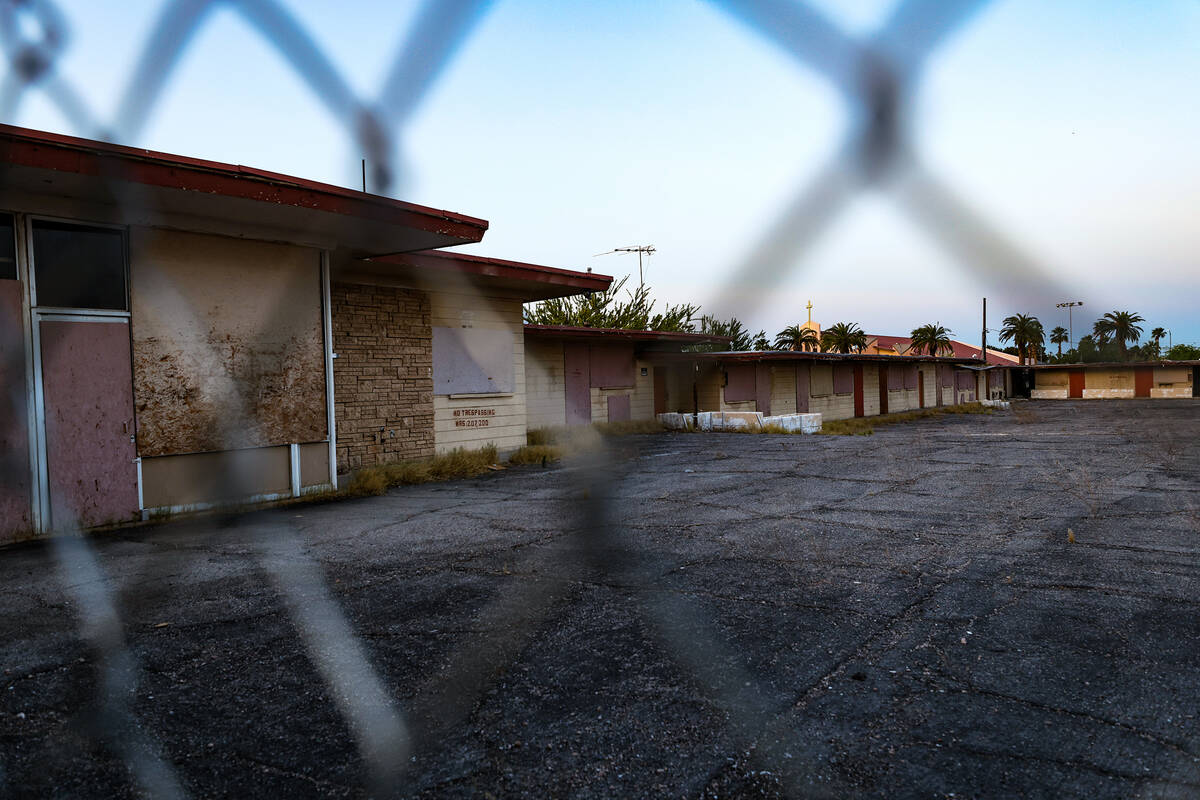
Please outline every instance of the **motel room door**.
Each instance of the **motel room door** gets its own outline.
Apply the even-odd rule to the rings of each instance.
[[[667,388],[667,367],[663,366],[652,366],[653,374],[653,394],[654,412],[656,416],[667,412],[668,395]]]
[[[880,364],[878,368],[878,379],[879,384],[878,388],[879,400],[879,414],[883,415],[888,413],[888,369],[887,365]]]
[[[917,376],[918,390],[918,408],[925,408],[925,371],[918,370]]]
[[[135,519],[139,510],[128,294],[124,232],[120,229],[32,219],[28,239],[32,256],[31,286],[35,364],[37,425],[40,442],[39,508],[43,529],[65,530],[74,526],[89,527]]]
[[[864,388],[864,383],[863,379],[864,371],[861,364],[855,364],[853,368],[853,389],[854,417],[861,417],[865,416]]]
[[[590,365],[590,353],[589,346],[585,344],[568,343],[564,345],[565,421],[567,425],[586,424],[591,422]]]
[[[1069,372],[1069,398],[1082,399],[1085,386],[1085,377],[1083,369],[1071,369]]]
[[[1142,398],[1147,398],[1151,397],[1151,391],[1153,384],[1153,368],[1144,368],[1140,367],[1135,369],[1135,397]]]

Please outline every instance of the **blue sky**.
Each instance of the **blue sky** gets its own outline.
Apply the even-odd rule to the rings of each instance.
[[[1154,2],[1000,0],[983,6],[930,60],[912,107],[920,157],[995,228],[1054,275],[1063,291],[1007,300],[948,255],[883,193],[866,191],[805,251],[779,267],[769,284],[728,289],[732,269],[789,200],[839,146],[848,124],[846,105],[829,83],[712,3],[695,0],[587,3],[496,1],[483,16],[400,136],[407,181],[394,192],[407,200],[488,218],[492,228],[474,252],[556,266],[636,275],[636,257],[592,254],[630,244],[654,244],[647,280],[663,300],[693,302],[773,332],[802,318],[809,298],[819,322],[856,321],[872,333],[901,333],[936,319],[970,342],[979,339],[979,298],[988,294],[991,328],[1009,312],[1035,313],[1050,327],[1067,321],[1054,302],[1084,299],[1085,313],[1076,315],[1075,336],[1101,312],[1130,309],[1173,331],[1175,341],[1200,342],[1200,147],[1200,107],[1194,92],[1200,69],[1200,3],[1190,0]],[[140,138],[127,144],[245,164],[356,187],[359,154],[347,133],[278,54],[228,6],[211,13],[173,73]],[[59,0],[70,34],[58,70],[102,120],[111,117],[164,0],[127,0],[119,4]],[[284,2],[358,93],[376,93],[415,13],[413,2]],[[869,35],[892,10],[890,1],[812,3],[853,36]],[[84,134],[34,92],[7,123]]]

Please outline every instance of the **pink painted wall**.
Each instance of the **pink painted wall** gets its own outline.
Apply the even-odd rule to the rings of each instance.
[[[52,526],[58,530],[73,523],[88,527],[133,519],[138,513],[134,433],[134,421],[129,326],[123,323],[44,321],[40,323],[43,388],[45,397],[47,454]]]
[[[22,538],[32,532],[30,472],[28,443],[25,346],[22,322],[22,302],[23,284],[14,280],[0,280],[0,544]]]

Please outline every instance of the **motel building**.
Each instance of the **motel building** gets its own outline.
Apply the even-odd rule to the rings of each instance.
[[[1200,397],[1200,361],[1155,361],[1130,363],[1045,364],[1012,370],[1015,391],[1017,395],[1039,400],[1046,399],[1163,399]]]
[[[488,225],[481,219],[240,166],[211,162],[0,125],[0,543],[76,527],[91,528],[232,502],[272,501],[337,487],[338,472],[490,443],[509,450],[526,442],[523,302],[608,289],[610,277],[440,250],[481,240]]]

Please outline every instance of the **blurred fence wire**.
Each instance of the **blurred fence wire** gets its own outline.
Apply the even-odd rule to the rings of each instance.
[[[911,219],[941,241],[967,273],[1002,292],[1054,284],[1046,270],[985,220],[921,161],[910,112],[927,60],[987,2],[983,0],[903,0],[876,34],[856,40],[810,6],[795,0],[714,0],[714,5],[829,81],[840,92],[852,120],[845,140],[812,182],[800,187],[755,248],[725,274],[709,277],[716,284],[776,283],[857,194],[868,189],[886,190]],[[337,66],[284,5],[274,0],[167,0],[114,110],[107,113],[90,105],[90,92],[62,75],[58,66],[73,37],[69,19],[52,0],[0,0],[0,45],[8,65],[0,89],[0,120],[12,122],[31,93],[41,92],[82,136],[136,146],[152,113],[171,89],[173,72],[216,9],[232,11],[249,23],[282,56],[372,165],[371,191],[384,195],[404,184],[405,170],[396,166],[395,153],[414,111],[465,44],[491,4],[485,0],[428,0],[422,5],[375,96],[358,96]],[[283,600],[306,651],[343,717],[366,766],[369,791],[383,796],[401,788],[414,751],[436,746],[436,734],[466,715],[504,659],[514,658],[528,637],[565,597],[561,585],[546,581],[497,599],[480,613],[483,633],[454,656],[452,669],[421,689],[408,709],[392,697],[298,532],[277,521],[262,529],[258,565]],[[748,671],[737,669],[738,655],[699,610],[680,597],[649,591],[655,578],[650,563],[609,503],[618,470],[602,451],[588,467],[573,474],[586,501],[563,508],[562,522],[574,532],[571,546],[544,557],[574,559],[642,591],[644,614],[677,662],[729,712],[745,745],[768,757],[775,747],[777,716]],[[185,791],[148,731],[133,718],[128,701],[137,684],[138,665],[122,634],[121,602],[87,538],[69,535],[73,524],[62,525],[69,534],[54,548],[63,584],[71,589],[80,610],[79,637],[96,652],[98,721],[88,735],[114,748],[146,795],[180,797]],[[16,412],[25,401],[20,388],[9,386],[2,397],[10,424],[26,424]],[[215,467],[235,496],[238,464]],[[789,788],[798,795],[805,760],[796,758]],[[154,568],[168,572],[179,555],[165,548]],[[16,465],[3,463],[5,486],[16,485]],[[225,430],[217,438],[234,442],[237,431]]]

